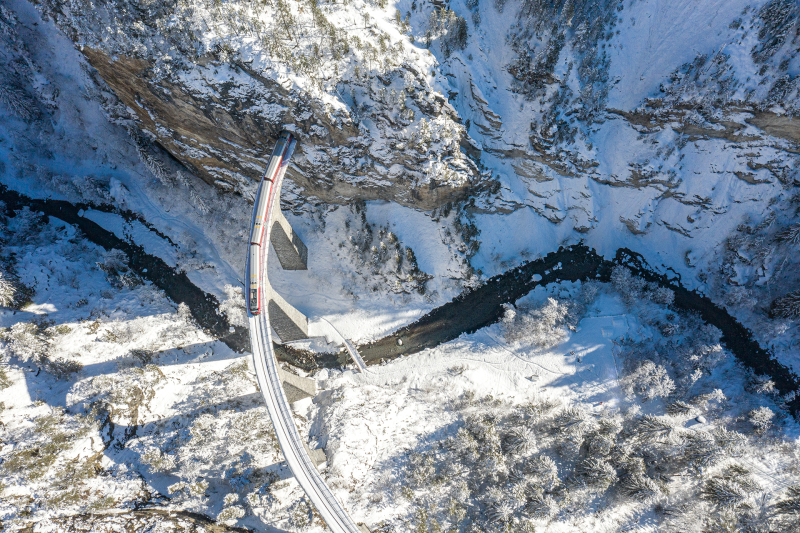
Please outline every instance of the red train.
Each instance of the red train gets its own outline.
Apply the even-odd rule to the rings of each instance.
[[[261,272],[269,245],[270,223],[272,219],[272,208],[280,209],[279,200],[273,197],[279,193],[282,180],[288,167],[289,161],[296,145],[296,140],[292,133],[284,131],[280,134],[270,160],[268,167],[260,184],[255,202],[253,222],[251,229],[249,259],[249,289],[247,293],[248,305],[251,314],[256,315],[261,312],[262,293]]]

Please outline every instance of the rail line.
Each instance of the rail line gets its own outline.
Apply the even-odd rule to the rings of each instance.
[[[363,529],[354,522],[326,484],[309,456],[304,442],[298,430],[278,374],[278,365],[273,348],[268,301],[270,294],[269,285],[266,277],[270,235],[275,217],[275,210],[280,209],[279,193],[294,141],[289,133],[288,138],[291,143],[287,150],[279,141],[261,185],[255,202],[251,226],[255,230],[261,223],[260,257],[255,257],[253,252],[248,253],[246,269],[247,279],[258,283],[257,297],[258,305],[251,304],[247,306],[248,319],[254,366],[259,386],[264,396],[277,438],[287,463],[295,477],[333,533],[365,533]],[[266,201],[266,211],[262,209]],[[251,250],[253,241],[251,234]]]

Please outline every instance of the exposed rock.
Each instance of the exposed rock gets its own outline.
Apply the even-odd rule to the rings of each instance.
[[[30,532],[41,531],[40,527],[49,526],[65,531],[128,532],[132,533],[137,531],[170,532],[244,533],[251,530],[245,528],[225,526],[216,522],[204,515],[192,512],[150,508],[145,508],[124,512],[89,513],[46,520],[44,524],[31,524],[25,527],[20,531]]]
[[[631,112],[609,109],[610,113],[621,116],[643,133],[653,133],[669,125],[677,132],[688,136],[689,140],[716,138],[724,139],[733,143],[741,143],[762,139],[757,135],[740,133],[749,125],[755,126],[769,135],[795,144],[800,143],[800,120],[788,115],[780,115],[771,111],[760,110],[754,107],[731,106],[722,109],[704,110],[692,105],[682,105],[674,107],[660,108],[657,101],[650,100],[648,108]],[[750,115],[741,123],[732,118],[726,119],[719,119],[710,115],[709,111],[728,113],[745,113]],[[708,127],[691,120],[691,113],[699,113],[708,124]]]
[[[469,179],[458,185],[426,179],[419,171],[428,154],[412,150],[374,150],[373,143],[346,115],[329,113],[318,101],[287,90],[274,80],[264,78],[243,65],[227,66],[208,58],[198,63],[196,71],[158,80],[148,61],[116,55],[113,59],[98,49],[84,47],[82,51],[101,78],[134,114],[140,126],[171,154],[205,181],[227,190],[246,191],[248,186],[260,178],[267,163],[271,147],[281,130],[288,127],[297,133],[301,140],[288,175],[306,196],[314,196],[328,203],[342,203],[353,197],[365,199],[389,199],[421,209],[429,209],[464,197],[469,191],[477,174],[474,163],[462,166]],[[229,69],[237,75],[221,83],[216,83],[212,72]],[[191,82],[199,78],[214,91],[193,91]],[[427,110],[434,115],[438,110],[432,106]]]

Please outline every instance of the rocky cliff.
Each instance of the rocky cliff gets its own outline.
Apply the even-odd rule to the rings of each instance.
[[[334,47],[348,47],[347,52],[326,50],[316,42],[325,30],[304,27],[302,5],[289,29],[272,37],[282,46],[288,40],[289,74],[303,79],[293,79],[278,67],[258,65],[265,51],[258,46],[271,46],[267,38],[259,40],[257,29],[251,33],[259,44],[248,53],[245,49],[232,53],[231,43],[215,38],[203,43],[204,15],[218,31],[239,32],[238,26],[227,28],[231,22],[219,10],[204,12],[202,2],[190,15],[182,11],[182,3],[167,3],[156,8],[127,3],[42,2],[41,6],[78,45],[89,62],[97,71],[99,84],[108,84],[124,106],[113,112],[132,115],[143,132],[205,181],[224,190],[233,190],[250,197],[254,184],[261,176],[270,148],[281,129],[295,130],[301,141],[289,175],[305,196],[315,197],[330,204],[354,199],[389,199],[427,211],[447,202],[463,199],[481,183],[476,163],[480,151],[473,148],[456,112],[433,86],[426,61],[415,60],[414,51],[405,51],[408,37],[396,31],[386,33],[379,22],[338,37],[331,23],[328,22],[321,10],[313,15],[316,25],[331,24]],[[330,54],[348,56],[340,60],[349,75],[324,74],[325,64],[310,73],[308,62]],[[190,17],[180,23],[182,32],[169,28],[168,20],[178,14]],[[268,17],[268,11],[249,14],[254,24]],[[392,59],[376,57],[378,49],[395,51]],[[122,35],[122,26],[109,29],[108,24],[131,24],[133,30]],[[306,41],[313,41],[310,52],[319,56],[303,56]],[[201,51],[190,47],[189,41],[200,40]]]
[[[453,201],[459,205],[454,225],[464,242],[454,245],[474,267],[488,274],[562,244],[582,240],[606,254],[623,245],[642,252],[651,262],[679,270],[690,285],[707,289],[722,278],[721,298],[739,282],[771,302],[774,283],[795,283],[788,264],[764,248],[753,258],[740,246],[720,273],[718,259],[728,237],[768,220],[776,234],[791,225],[796,207],[800,164],[798,113],[800,10],[792,0],[710,2],[699,6],[693,1],[534,1],[452,2],[353,0],[340,2],[164,2],[45,0],[38,5],[76,44],[122,105],[105,104],[110,114],[123,120],[133,117],[149,139],[156,142],[206,182],[250,198],[272,141],[281,128],[295,129],[302,141],[290,177],[300,194],[329,203],[381,199],[447,214]]]

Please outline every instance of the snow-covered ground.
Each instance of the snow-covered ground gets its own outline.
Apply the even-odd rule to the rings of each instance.
[[[533,530],[566,531],[634,526],[687,531],[674,515],[660,515],[658,504],[676,509],[701,496],[701,521],[710,525],[728,516],[708,490],[718,480],[736,484],[732,511],[740,520],[758,521],[754,507],[774,505],[799,478],[794,466],[798,426],[782,412],[769,383],[743,371],[717,344],[719,333],[668,309],[669,293],[653,292],[621,275],[615,285],[563,284],[537,289],[508,310],[505,321],[438,347],[361,373],[331,369],[315,373],[322,392],[295,405],[298,424],[312,447],[324,447],[328,459],[323,475],[357,521],[402,531],[441,527]],[[2,311],[2,457],[3,523],[14,530],[34,519],[41,531],[58,529],[53,517],[130,508],[144,504],[203,513],[225,523],[279,531],[323,531],[323,527],[284,465],[245,355],[236,354],[198,329],[187,313],[130,273],[116,254],[99,249],[62,222],[25,211],[4,220],[3,242],[21,282],[36,291],[23,311]],[[342,323],[360,324],[364,336],[377,335],[385,325],[354,316]],[[659,421],[654,440],[642,424]],[[241,306],[241,300],[225,303],[230,310]]]
[[[323,474],[356,519],[387,531],[510,531],[701,531],[732,527],[789,531],[799,502],[798,429],[768,379],[747,373],[719,344],[719,331],[669,308],[669,296],[629,282],[605,286],[564,284],[535,290],[499,323],[427,351],[358,373],[353,369],[318,371],[319,396],[295,405],[299,427],[329,458]],[[766,306],[796,281],[797,239],[782,232],[796,222],[797,195],[791,189],[798,162],[789,142],[750,126],[736,130],[737,140],[681,132],[674,116],[650,132],[610,110],[600,123],[584,123],[562,152],[531,152],[532,119],[552,125],[580,110],[581,81],[570,63],[581,60],[569,45],[559,52],[554,72],[574,94],[556,106],[518,93],[506,65],[516,57],[503,30],[515,25],[521,2],[452,2],[451,8],[468,22],[470,40],[444,53],[441,33],[424,49],[431,5],[403,0],[392,4],[325,4],[328,18],[368,42],[337,76],[353,75],[387,34],[390,45],[423,76],[427,94],[446,94],[471,138],[482,147],[481,164],[500,186],[469,205],[422,212],[384,200],[327,206],[298,196],[290,183],[284,192],[286,215],[309,248],[309,271],[287,272],[270,263],[272,286],[311,319],[311,333],[338,343],[337,330],[352,340],[366,343],[418,318],[477,280],[580,239],[607,256],[623,245],[682,275],[683,283],[712,295],[753,328],[763,345],[773,345],[780,361],[799,369],[797,319],[767,317]],[[189,313],[129,271],[119,254],[103,251],[60,220],[24,211],[0,223],[0,269],[31,290],[22,309],[0,308],[0,521],[12,531],[34,521],[40,530],[59,530],[51,517],[149,505],[198,512],[223,522],[270,531],[324,531],[283,462],[246,359],[193,325]],[[147,225],[101,209],[87,209],[82,215],[186,272],[192,282],[218,298],[232,323],[242,325],[240,284],[253,184],[240,197],[209,187],[141,139],[132,121],[109,113],[117,101],[101,90],[73,44],[24,0],[4,3],[0,24],[9,44],[0,56],[30,79],[22,111],[11,108],[6,91],[0,110],[0,183],[35,197],[110,204],[140,215]],[[760,90],[750,49],[758,29],[742,4],[707,3],[683,17],[691,2],[626,1],[608,43],[610,85],[607,108],[635,112],[696,55],[724,52],[742,84],[737,91]],[[372,83],[344,96],[262,53],[261,45],[226,33],[235,13],[225,12],[202,46],[236,42],[242,56],[297,90],[309,90],[337,110],[363,104],[384,114]],[[460,124],[451,116],[431,125],[433,137],[451,147]],[[706,131],[724,126],[694,114],[689,121]],[[403,134],[422,137],[420,117]],[[204,3],[195,11],[195,22],[216,8]],[[731,117],[740,124],[755,116],[748,110]],[[425,176],[442,171],[432,159]],[[575,161],[596,163],[575,173]],[[380,143],[374,150],[406,150]]]
[[[623,528],[641,531],[701,531],[732,519],[765,528],[764,513],[799,476],[794,466],[798,425],[780,414],[773,422],[781,428],[754,434],[754,409],[776,409],[774,397],[752,384],[761,383],[738,367],[731,355],[712,346],[684,349],[698,338],[691,322],[675,321],[663,304],[626,302],[612,287],[600,287],[597,296],[588,296],[571,283],[538,290],[519,302],[518,314],[527,307],[558,310],[548,298],[588,302],[573,332],[560,323],[534,334],[513,329],[508,320],[433,349],[362,373],[324,370],[316,376],[325,389],[310,408],[310,432],[327,448],[329,482],[358,519],[396,531],[474,530],[499,531],[615,531]],[[710,488],[720,479],[752,484],[746,489],[733,488],[739,499],[728,507],[716,500]],[[680,358],[697,359],[706,348],[715,353],[711,361],[680,370]],[[680,356],[664,353],[667,338],[659,331],[671,319],[673,350],[687,352]],[[633,370],[642,361],[656,361],[652,368]],[[536,470],[539,463],[553,466],[546,475]],[[649,429],[649,422],[664,425]]]

